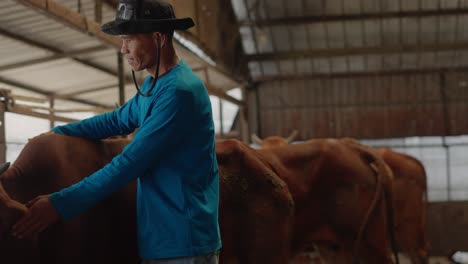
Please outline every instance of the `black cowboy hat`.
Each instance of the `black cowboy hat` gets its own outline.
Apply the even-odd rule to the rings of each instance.
[[[175,30],[185,30],[195,25],[191,18],[185,18],[177,19],[172,6],[168,3],[161,0],[120,0],[117,8],[117,12],[115,20],[102,25],[101,30],[105,33],[112,35],[127,35],[143,33],[160,32],[167,32]]]

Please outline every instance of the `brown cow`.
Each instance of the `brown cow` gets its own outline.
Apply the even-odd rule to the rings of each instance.
[[[41,234],[36,241],[20,241],[7,236],[6,230],[27,210],[22,204],[38,195],[53,192],[70,185],[102,167],[118,154],[129,141],[123,139],[117,140],[92,141],[79,138],[50,134],[34,138],[27,144],[14,164],[0,178],[0,258],[3,263],[14,264],[97,263],[137,263],[136,232],[135,185],[113,195],[95,208],[71,221],[60,222]],[[289,257],[294,204],[286,184],[274,174],[270,168],[254,154],[254,150],[237,141],[225,141],[217,144],[220,175],[220,222],[223,244],[221,263],[287,263]]]
[[[421,264],[428,263],[428,258],[429,244],[427,236],[426,223],[427,192],[426,191],[426,174],[422,163],[418,160],[411,156],[393,151],[387,148],[381,148],[376,151],[383,159],[392,171],[394,176],[393,187],[393,200],[395,216],[395,229],[396,243],[401,251],[409,256],[413,264]],[[290,143],[287,139],[276,136],[268,137],[263,140],[252,134],[252,140],[263,148],[268,149],[286,145]],[[344,142],[360,144],[355,139],[345,138]]]
[[[114,194],[93,209],[70,221],[58,223],[44,232],[34,241],[23,241],[14,239],[5,232],[0,232],[0,256],[2,263],[17,264],[44,264],[65,263],[69,264],[88,263],[119,263],[123,264],[134,263],[138,261],[136,235],[135,185],[134,184],[119,192]],[[27,210],[22,204],[38,195],[51,193],[74,183],[102,167],[121,151],[128,141],[122,140],[91,141],[79,138],[56,135],[46,135],[32,138],[22,151],[14,164],[0,177],[0,229],[10,228],[13,223]]]
[[[387,148],[379,148],[377,151],[392,170],[394,175],[394,182],[393,186],[394,198],[395,216],[395,220],[396,240],[400,250],[408,254],[413,264],[423,264],[428,263],[429,243],[427,235],[427,226],[426,222],[427,216],[427,196],[426,175],[424,167],[420,161],[411,156],[405,154],[399,153]]]
[[[427,214],[427,196],[426,175],[424,167],[420,161],[411,156],[397,152],[387,148],[378,148],[376,151],[390,168],[394,176],[393,187],[393,201],[395,225],[395,230],[397,245],[399,250],[410,257],[412,264],[424,264],[428,263],[429,242],[427,236],[426,224]],[[357,140],[349,138],[341,139],[351,144],[360,144]]]
[[[393,263],[390,256],[390,244],[388,216],[387,209],[391,209],[391,197],[385,197],[384,192],[390,196],[391,182],[391,173],[381,159],[371,150],[364,146],[331,139],[312,140],[306,143],[273,148],[258,151],[270,163],[272,168],[287,184],[292,194],[296,207],[292,251],[296,254],[310,247],[314,244],[327,245],[344,250],[346,254],[351,252],[365,263]],[[362,238],[362,246],[354,244]],[[344,263],[351,263],[350,258]]]

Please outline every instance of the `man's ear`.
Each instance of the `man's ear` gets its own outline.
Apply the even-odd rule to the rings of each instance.
[[[161,47],[166,47],[167,43],[167,41],[168,39],[166,34],[160,34],[161,40]]]
[[[152,38],[155,44],[157,44],[158,37],[159,39],[160,37],[160,36],[158,32],[153,32],[152,34]]]
[[[161,47],[165,47],[165,46],[167,43],[167,39],[166,35],[163,34],[159,32],[154,32],[153,34],[153,38],[156,44],[157,44],[158,37],[159,38],[161,43]]]

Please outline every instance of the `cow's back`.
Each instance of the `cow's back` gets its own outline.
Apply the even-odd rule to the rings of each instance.
[[[41,234],[38,240],[34,242],[20,241],[9,239],[0,250],[3,261],[6,256],[12,257],[6,263],[48,264],[61,263],[133,263],[137,262],[135,191],[135,185],[133,184],[124,190],[115,193],[92,209],[69,221],[60,221]],[[100,141],[94,141],[52,134],[41,136],[31,139],[20,154],[17,160],[7,172],[2,176],[5,186],[11,186],[7,190],[12,199],[24,203],[38,195],[51,193],[76,183],[108,163],[116,153],[115,149],[119,149],[126,144],[113,145],[112,152],[107,145]],[[34,262],[27,261],[17,257],[28,252],[36,257]]]

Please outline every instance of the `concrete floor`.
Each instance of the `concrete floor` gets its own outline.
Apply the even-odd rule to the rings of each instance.
[[[305,253],[298,256],[291,262],[288,264],[345,264],[345,262],[341,260],[335,259],[331,261],[333,262],[326,262],[321,259],[317,254],[312,252],[313,253]],[[434,256],[429,258],[429,264],[454,264],[454,262],[450,261],[447,257],[439,256]],[[399,255],[400,264],[412,264],[410,260],[406,256],[402,255]]]

